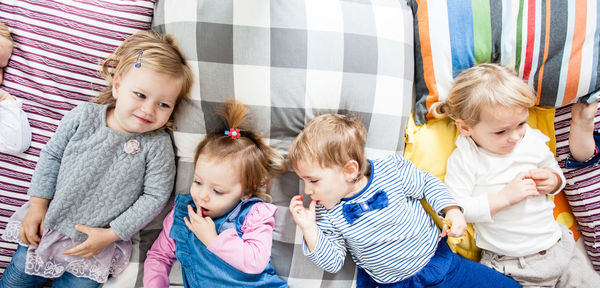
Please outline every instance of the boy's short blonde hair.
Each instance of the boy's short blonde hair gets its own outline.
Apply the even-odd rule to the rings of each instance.
[[[293,169],[297,168],[298,163],[302,161],[313,161],[320,164],[322,167],[343,166],[349,161],[354,160],[358,162],[359,166],[360,175],[364,175],[367,165],[367,160],[365,154],[365,147],[367,136],[367,131],[364,125],[358,117],[335,114],[325,114],[316,117],[309,122],[303,130],[292,142],[289,149],[289,162]]]
[[[459,74],[455,79],[447,100],[443,102],[436,103],[431,107],[433,115],[437,118],[442,118],[446,116],[450,116],[454,119],[462,119],[468,125],[476,125],[480,120],[480,113],[483,107],[492,106],[499,106],[507,108],[515,108],[519,107],[528,109],[536,104],[536,98],[534,90],[521,79],[517,75],[514,71],[502,65],[491,63],[487,63],[477,65],[466,70]]]

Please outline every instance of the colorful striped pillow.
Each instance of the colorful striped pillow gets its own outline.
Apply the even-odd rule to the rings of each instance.
[[[99,62],[113,51],[126,37],[139,30],[149,30],[153,14],[154,0],[132,1],[109,0],[93,1],[58,0],[49,1],[29,0],[1,0],[0,5],[0,21],[6,24],[11,32],[15,43],[12,56],[6,70],[1,88],[23,101],[23,108],[27,115],[33,132],[31,147],[23,153],[14,155],[0,153],[0,234],[3,234],[8,219],[18,207],[28,200],[27,190],[41,150],[53,134],[63,115],[77,105],[94,97],[107,84],[97,72]],[[0,274],[6,269],[17,244],[0,241]]]
[[[515,69],[524,80],[538,91],[538,105],[559,107],[569,103],[578,98],[596,91],[600,86],[600,61],[599,52],[600,30],[598,18],[600,7],[598,0],[575,0],[571,1],[557,0],[504,0],[500,1],[478,0],[455,0],[451,1],[431,0],[410,0],[414,16],[415,54],[415,82],[417,95],[414,114],[416,123],[420,125],[432,117],[429,111],[431,104],[446,99],[454,78],[463,70],[479,63],[488,62],[497,62]]]

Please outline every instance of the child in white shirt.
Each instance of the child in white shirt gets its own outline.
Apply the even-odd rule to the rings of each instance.
[[[535,95],[532,89],[507,68],[496,64],[481,64],[464,71],[456,78],[447,100],[434,107],[436,116],[440,117],[448,115],[456,120],[456,125],[461,134],[456,141],[456,148],[448,160],[445,181],[464,210],[466,221],[474,223],[476,243],[482,250],[481,263],[511,277],[524,286],[565,287],[599,287],[600,276],[587,265],[583,253],[576,249],[571,231],[554,219],[553,214],[554,204],[550,196],[561,191],[566,181],[552,153],[546,143],[550,139],[539,131],[528,126],[529,108],[535,105]]]
[[[22,109],[22,105],[21,101],[12,96],[7,92],[0,88],[0,153],[21,153],[29,148],[31,141],[31,129],[26,115]],[[3,81],[3,76],[4,70],[12,53],[13,45],[9,30],[5,24],[0,23],[0,85]]]

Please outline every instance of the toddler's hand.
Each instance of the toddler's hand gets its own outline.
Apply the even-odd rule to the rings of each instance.
[[[452,224],[448,232],[446,224],[442,230],[442,237],[446,236],[446,233],[450,237],[461,237],[465,232],[467,226],[466,221],[462,213],[459,208],[454,206],[450,208],[446,209],[445,214],[446,212],[446,219]]]
[[[22,242],[27,245],[31,245],[37,247],[41,238],[43,230],[43,224],[45,216],[47,209],[47,205],[45,210],[44,207],[34,205],[29,207],[23,219],[20,229],[19,233],[19,237]]]
[[[82,243],[70,249],[63,252],[63,254],[73,256],[78,256],[87,259],[89,259],[94,256],[100,252],[110,244],[115,241],[119,239],[118,235],[114,231],[112,228],[94,228],[79,224],[75,225],[75,229],[80,232],[88,235],[88,238]]]
[[[186,216],[184,219],[186,225],[196,236],[205,246],[210,246],[209,245],[218,235],[216,231],[215,225],[213,221],[210,217],[203,217],[202,215],[195,212],[194,211],[191,205],[188,205],[188,213],[190,220]]]
[[[591,103],[574,103],[571,108],[571,122],[578,122],[582,121],[587,122],[593,122],[596,112],[598,108],[598,101]]]
[[[303,205],[302,199],[304,198],[304,195],[296,195],[291,199],[289,208],[293,218],[296,224],[304,231],[316,227],[316,219],[315,215],[316,201],[312,200],[307,210]]]
[[[289,209],[295,222],[300,228],[303,232],[305,241],[309,251],[314,251],[318,238],[319,229],[316,223],[316,214],[315,210],[317,201],[313,199],[310,204],[308,209],[304,208],[302,200],[304,197],[304,195],[297,195],[291,198]]]
[[[0,101],[9,100],[16,100],[16,98],[15,97],[11,95],[7,92],[2,89],[0,89]]]
[[[548,194],[554,192],[560,185],[560,177],[552,171],[545,169],[535,169],[528,171],[531,178],[535,183],[537,191],[541,194]]]
[[[521,172],[512,179],[505,187],[501,192],[501,194],[508,205],[506,206],[511,206],[515,204],[520,202],[530,196],[538,196],[540,195],[536,187],[536,183],[534,181],[528,173]]]

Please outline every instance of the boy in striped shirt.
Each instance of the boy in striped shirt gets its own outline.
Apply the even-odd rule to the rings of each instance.
[[[358,267],[357,287],[429,287],[433,286],[444,287],[520,287],[513,280],[487,267],[454,254],[440,236],[459,237],[465,232],[466,224],[460,208],[443,183],[432,175],[417,168],[409,161],[397,155],[375,160],[367,160],[365,155],[366,129],[358,118],[332,114],[325,114],[312,119],[291,145],[289,151],[290,164],[305,184],[305,194],[310,196],[312,200],[308,208],[304,207],[302,201],[303,195],[294,196],[290,203],[290,210],[294,220],[304,234],[303,250],[305,255],[321,268],[333,274],[341,269],[347,249]],[[444,215],[453,225],[441,233],[418,201],[424,196],[438,214]]]

